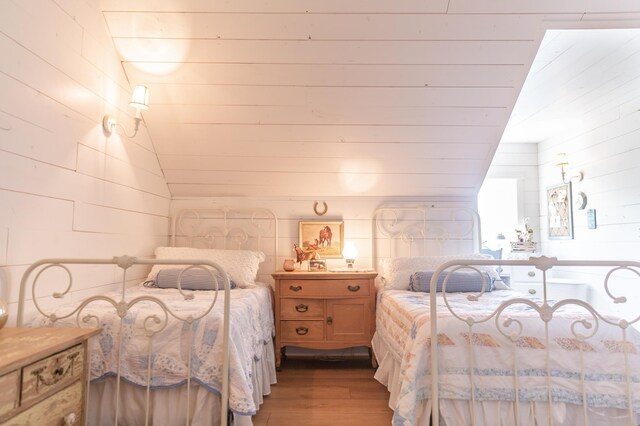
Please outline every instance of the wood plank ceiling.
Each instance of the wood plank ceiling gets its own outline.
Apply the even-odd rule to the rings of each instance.
[[[131,85],[144,84],[150,87],[151,109],[142,113],[173,196],[433,196],[474,197],[481,185],[546,27],[585,23],[598,27],[599,21],[636,19],[640,2],[597,0],[540,1],[492,0],[323,1],[295,0],[252,1],[170,0],[102,0],[103,13]]]

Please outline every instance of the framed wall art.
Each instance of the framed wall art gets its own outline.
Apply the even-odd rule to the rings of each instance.
[[[569,182],[547,188],[547,204],[548,226],[548,239],[573,239],[572,203],[571,196],[571,183]]]
[[[299,246],[304,251],[315,250],[321,258],[342,258],[342,253],[344,241],[344,221],[299,221]]]

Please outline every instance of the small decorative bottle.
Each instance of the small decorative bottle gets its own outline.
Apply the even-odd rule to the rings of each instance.
[[[289,272],[294,271],[295,267],[295,263],[293,259],[285,259],[283,265],[283,270]]]

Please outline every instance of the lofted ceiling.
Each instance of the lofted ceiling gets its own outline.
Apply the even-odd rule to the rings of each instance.
[[[151,108],[142,114],[173,196],[435,196],[474,197],[485,176],[546,28],[569,26],[629,26],[640,14],[640,3],[629,1],[589,0],[546,1],[504,0],[311,1],[295,0],[253,1],[170,0],[101,0],[104,17],[130,83],[149,86]]]
[[[563,134],[580,134],[582,129],[592,129],[594,117],[602,116],[604,111],[612,111],[617,115],[620,106],[637,109],[640,96],[640,28],[625,29],[571,30],[550,30],[546,32],[515,106],[502,138],[502,143],[539,142],[554,138],[561,138]]]

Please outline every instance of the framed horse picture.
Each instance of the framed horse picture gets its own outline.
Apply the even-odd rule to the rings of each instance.
[[[314,251],[318,254],[320,258],[342,258],[342,253],[344,242],[344,221],[299,221],[299,240],[298,244],[301,250],[308,252]]]

